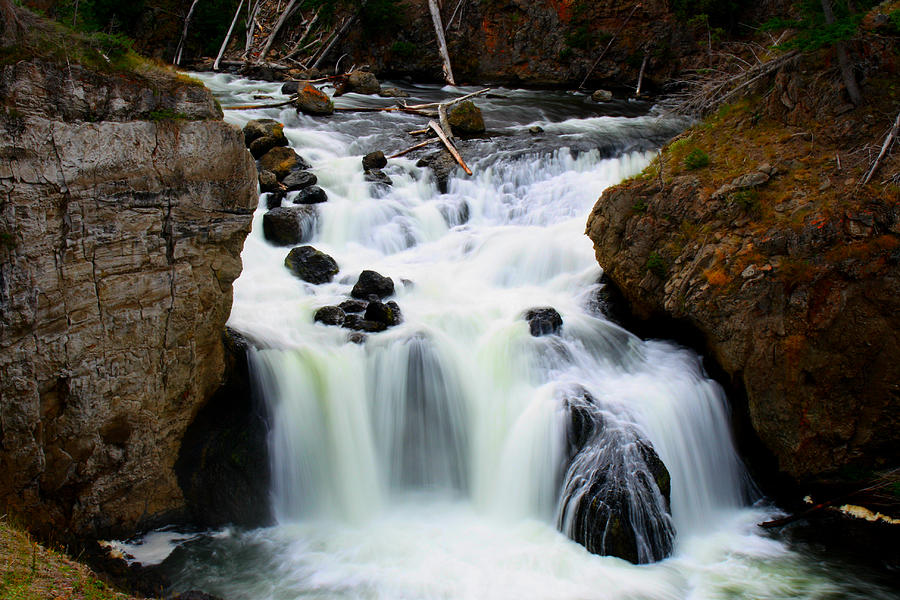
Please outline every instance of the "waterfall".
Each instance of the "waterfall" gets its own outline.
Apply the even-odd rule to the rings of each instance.
[[[419,124],[414,115],[344,113],[325,120],[298,115],[291,110],[228,113],[236,125],[263,116],[282,120],[290,144],[309,162],[330,200],[321,206],[312,245],[336,258],[340,271],[331,283],[313,286],[293,277],[282,265],[289,249],[270,245],[262,235],[263,199],[243,252],[244,272],[236,283],[231,325],[261,343],[250,355],[251,372],[269,407],[275,527],[242,534],[230,533],[186,546],[174,580],[183,588],[199,583],[230,598],[583,598],[707,598],[734,594],[769,598],[773,589],[802,590],[797,597],[816,597],[832,585],[784,546],[752,531],[763,510],[747,507],[754,490],[733,447],[725,393],[703,371],[697,355],[670,342],[641,340],[607,318],[598,299],[601,272],[583,228],[589,210],[605,188],[640,172],[652,158],[651,150],[684,124],[648,114],[584,117],[584,101],[572,94],[501,90],[480,102],[493,135],[467,146],[474,177],[454,176],[443,195],[428,170],[407,157],[389,161],[390,188],[377,190],[363,178],[360,156],[371,150],[400,151]],[[403,323],[354,344],[345,329],[312,322],[316,309],[345,301],[364,268],[392,278]],[[638,568],[616,558],[594,556],[571,539],[602,550],[615,536],[605,503],[624,505],[637,563],[674,555],[661,563]],[[254,94],[277,94],[277,86],[217,75],[203,77],[225,103],[246,101]],[[533,338],[524,315],[534,307],[553,307],[563,319],[558,333]],[[416,87],[410,93],[424,101],[465,90]],[[760,575],[770,564],[791,565],[799,575]],[[351,106],[378,101],[352,94],[340,100]]]

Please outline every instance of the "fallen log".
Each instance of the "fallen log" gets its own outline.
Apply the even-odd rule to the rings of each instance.
[[[485,93],[491,90],[488,88],[484,88],[484,89],[444,102],[427,103],[415,105],[405,105],[409,108],[419,109],[436,108],[442,105],[448,107]]]
[[[426,146],[440,141],[440,138],[434,137],[414,145],[404,150],[393,155],[386,157],[390,159],[401,157],[415,150]]]
[[[439,121],[442,128],[445,132],[449,140],[453,140],[452,130],[448,119],[447,110],[447,106],[444,104],[439,104],[438,109]]]
[[[308,36],[312,29],[318,21],[319,15],[322,7],[319,7],[310,21],[294,47],[289,53],[282,58],[282,60],[288,60],[307,47],[300,48],[301,46]]]
[[[438,123],[432,120],[428,124],[431,129],[434,130],[437,135],[444,144],[447,149],[456,161],[469,176],[473,174],[470,168],[468,167],[455,147],[443,131]]]
[[[271,104],[240,105],[234,106],[224,106],[222,110],[252,110],[259,109],[276,108],[292,104],[296,99],[296,95],[287,101]]]
[[[864,179],[863,185],[868,184],[874,174],[878,168],[883,158],[900,131],[900,113],[898,113],[893,125],[884,141],[879,153]]]

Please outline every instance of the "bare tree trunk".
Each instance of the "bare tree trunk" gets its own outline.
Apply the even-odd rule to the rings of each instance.
[[[340,29],[335,34],[313,64],[311,68],[317,69],[321,62],[333,48],[337,41],[347,30],[352,22],[356,19],[356,14],[347,19]]]
[[[241,0],[238,6],[233,19],[221,46],[213,66],[213,71],[218,71],[220,62],[223,56],[230,39],[244,3],[244,0]]]
[[[193,0],[190,8],[185,20],[182,35],[177,47],[175,56],[173,62],[176,65],[180,65],[184,44],[186,40],[189,24],[199,0]]]
[[[868,172],[862,184],[868,184],[872,177],[878,168],[884,156],[891,145],[900,132],[900,113],[898,113],[892,128],[888,134],[883,144],[879,154]]]
[[[636,87],[635,96],[636,97],[640,96],[643,77],[648,60],[650,54],[645,52],[645,55],[642,62]]]
[[[428,0],[429,6],[433,21],[443,64],[443,72],[446,82],[452,85],[456,84],[453,76],[449,53],[447,47],[446,41],[439,8],[436,0]]]
[[[842,78],[846,89],[852,103],[858,106],[862,101],[861,93],[852,70],[845,43],[842,40],[835,42],[835,49]],[[835,23],[835,18],[832,7],[831,0],[821,0],[821,4],[825,18],[826,24],[831,25]]]
[[[606,46],[587,73],[578,88],[583,88],[588,79],[599,64],[603,57],[609,49],[615,39],[631,18],[638,8],[641,8],[641,4],[637,3],[632,9],[628,16],[615,32],[609,40]]]
[[[306,39],[318,20],[321,6],[316,12],[309,23],[293,49],[281,59],[286,60],[292,57],[302,50],[301,46]]]
[[[290,15],[293,7],[297,0],[290,0],[284,11],[281,15],[273,28],[265,45],[260,55],[257,60],[262,62],[269,51],[278,33],[285,22]]]

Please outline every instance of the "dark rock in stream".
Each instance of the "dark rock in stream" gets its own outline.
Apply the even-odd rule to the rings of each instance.
[[[369,320],[357,314],[351,314],[346,316],[343,326],[344,328],[351,329],[358,331],[374,333],[384,331],[389,327],[383,322]]]
[[[531,309],[525,314],[525,319],[529,325],[531,335],[535,337],[558,334],[562,326],[563,322],[559,313],[553,307],[544,307]]]
[[[299,87],[300,83],[297,81],[287,81],[282,85],[281,90],[281,94],[286,95],[293,95],[298,93],[300,88]]]
[[[369,303],[365,310],[364,317],[365,320],[381,323],[388,327],[398,324],[400,321],[399,307],[394,301],[386,304],[379,301],[374,301]]]
[[[346,313],[361,313],[365,311],[367,306],[367,302],[361,300],[355,299],[349,299],[339,304],[338,307]]]
[[[309,205],[303,205],[280,207],[281,199],[277,198],[278,206],[268,211],[263,217],[263,232],[265,239],[276,245],[285,246],[302,243],[310,239],[315,232],[318,216],[316,207]],[[270,199],[277,197],[273,194]]]
[[[300,246],[291,250],[285,260],[285,265],[296,277],[313,284],[321,284],[330,282],[339,271],[338,265],[332,257],[310,246]]]
[[[374,183],[376,188],[386,188],[393,185],[393,181],[389,176],[379,169],[375,169],[371,170],[365,170],[364,177],[367,182]]]
[[[326,306],[317,310],[314,316],[314,322],[320,322],[326,325],[340,326],[344,323],[346,316],[345,312],[338,306]]]
[[[331,115],[334,111],[334,106],[332,101],[327,95],[310,84],[307,83],[299,92],[296,101],[296,108],[304,113],[316,116],[321,115]]]
[[[259,160],[259,171],[268,170],[275,174],[279,180],[286,178],[291,172],[300,169],[307,169],[311,166],[292,149],[288,147],[275,147],[263,155]]]
[[[362,159],[363,170],[367,171],[377,169],[381,169],[387,166],[387,159],[382,151],[377,151],[366,154]]]
[[[565,392],[562,400],[569,416],[566,435],[569,458],[565,474],[558,527],[568,536],[594,554],[616,556],[637,564],[653,562],[666,558],[673,550],[675,532],[669,509],[670,493],[670,475],[651,444],[630,421],[602,408],[594,397],[581,387]]]
[[[288,191],[294,191],[310,187],[317,183],[317,178],[314,174],[304,170],[295,170],[290,173],[283,179],[282,184]]]
[[[274,138],[277,142],[276,146],[287,146],[288,142],[283,132],[283,124],[273,119],[259,119],[249,121],[243,128],[244,141],[246,146],[250,147],[253,142],[260,138],[269,137]]]
[[[441,193],[447,193],[450,175],[455,171],[458,165],[450,153],[445,150],[427,155],[419,160],[416,164],[421,167],[427,167],[432,171],[438,188]]]
[[[354,286],[351,292],[351,297],[359,299],[367,299],[371,293],[380,298],[391,296],[394,292],[394,283],[392,279],[370,270],[364,270],[361,273],[357,282]]]
[[[312,184],[311,186],[300,189],[298,195],[294,198],[293,203],[307,205],[322,203],[327,201],[328,199],[326,192],[320,187]]]
[[[258,179],[260,187],[260,191],[263,193],[269,193],[277,191],[281,189],[276,175],[270,171],[264,170],[259,172]]]
[[[479,134],[485,132],[485,126],[481,111],[471,100],[457,104],[451,108],[448,115],[448,121],[452,129],[453,134],[462,136],[467,135]]]
[[[380,83],[373,73],[358,70],[350,73],[347,79],[347,91],[368,95],[379,94],[381,87]]]
[[[229,524],[256,528],[272,522],[269,498],[270,477],[267,438],[268,430],[266,410],[262,402],[253,397],[247,355],[253,342],[228,327],[223,336],[225,351],[225,382],[200,411],[187,429],[181,445],[175,469],[193,524],[202,527],[218,527]]]

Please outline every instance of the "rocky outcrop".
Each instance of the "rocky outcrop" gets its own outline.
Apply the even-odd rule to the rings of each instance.
[[[203,86],[163,73],[119,73],[111,75],[33,58],[0,67],[0,297],[0,507],[24,517],[35,530],[65,529],[76,535],[123,534],[184,510],[184,500],[173,469],[182,436],[199,409],[221,383],[224,365],[221,335],[231,304],[231,284],[241,271],[240,254],[256,201],[256,172],[239,130],[221,121],[221,110]]]
[[[708,351],[734,383],[738,399],[745,392],[747,419],[758,437],[775,458],[780,471],[805,487],[847,483],[897,465],[900,447],[896,433],[900,421],[900,309],[900,216],[896,191],[879,183],[857,186],[859,173],[868,166],[849,152],[884,134],[878,114],[897,114],[896,101],[869,88],[869,105],[854,111],[839,98],[840,88],[824,77],[811,89],[799,71],[785,70],[776,75],[768,107],[747,99],[690,131],[665,150],[662,177],[656,163],[641,176],[605,192],[589,217],[587,230],[606,275],[621,289],[636,316],[680,322],[700,335]],[[790,101],[804,85],[803,101]],[[897,172],[897,156],[884,172]],[[691,156],[709,156],[707,161],[691,160]],[[815,144],[808,133],[816,130]]]

